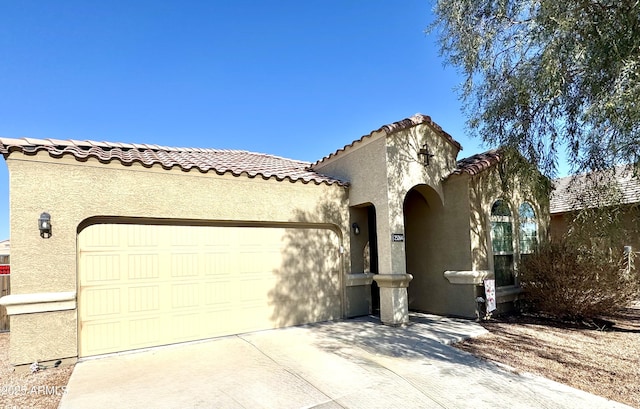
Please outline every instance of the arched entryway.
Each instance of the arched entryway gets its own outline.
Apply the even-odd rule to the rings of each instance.
[[[434,189],[427,185],[417,185],[407,193],[404,202],[405,246],[407,273],[412,274],[413,278],[408,288],[408,302],[410,310],[434,313],[444,313],[446,309],[446,294],[445,289],[447,282],[443,275],[442,267],[445,262],[443,258],[444,251],[443,246],[451,245],[446,242],[443,229],[447,227],[443,225],[443,206],[439,195]]]

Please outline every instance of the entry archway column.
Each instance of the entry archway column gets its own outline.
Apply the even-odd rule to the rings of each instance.
[[[372,278],[377,282],[380,292],[380,312],[381,320],[384,324],[391,325],[401,325],[409,322],[408,305],[408,297],[407,288],[410,282],[414,277],[410,274],[377,274]]]
[[[402,209],[402,202],[398,203],[386,202],[379,206],[380,214],[389,215],[385,218],[381,217],[377,219],[379,266],[379,273],[373,277],[378,285],[380,293],[380,315],[382,323],[388,325],[401,325],[409,322],[407,287],[414,276],[406,273],[406,262],[404,240],[404,223]]]

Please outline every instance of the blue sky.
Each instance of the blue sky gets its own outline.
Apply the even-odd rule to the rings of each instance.
[[[485,150],[479,140],[466,138],[461,107],[453,88],[461,81],[453,68],[443,66],[434,37],[423,33],[431,20],[431,2],[423,0],[388,1],[384,0],[174,1],[56,1],[1,1],[0,7],[0,136],[89,140],[249,150],[313,162],[376,128],[420,112],[429,115],[464,146],[463,157]],[[0,240],[9,237],[8,178],[6,163],[0,160]]]

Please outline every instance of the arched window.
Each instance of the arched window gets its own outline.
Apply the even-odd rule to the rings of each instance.
[[[499,199],[492,205],[490,218],[491,222],[491,236],[494,264],[494,270],[496,282],[496,286],[506,286],[515,284],[514,269],[513,232],[513,227],[511,211],[507,203],[503,200]]]
[[[520,205],[518,213],[519,217],[519,252],[521,256],[532,253],[536,249],[538,241],[537,234],[537,224],[534,209],[529,203],[525,202]]]

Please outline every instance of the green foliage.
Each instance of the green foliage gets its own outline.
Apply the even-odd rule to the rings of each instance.
[[[540,204],[547,202],[552,189],[552,184],[551,180],[540,172],[536,164],[531,163],[524,157],[516,149],[505,146],[500,149],[501,160],[498,165],[498,170],[501,183],[501,188],[503,192],[509,192],[518,191],[524,193],[533,198]]]
[[[608,315],[627,307],[630,302],[636,300],[639,293],[640,277],[635,269],[629,268],[628,259],[623,253],[622,249],[614,251],[601,249],[596,246],[591,248],[577,247],[567,241],[560,241],[543,246],[523,260],[520,272],[520,281],[525,293],[526,301],[537,311],[560,319],[587,320]]]
[[[640,2],[633,0],[586,0],[582,1],[532,0],[436,0],[434,11],[437,18],[429,30],[438,32],[442,54],[448,63],[458,68],[466,79],[460,90],[467,114],[469,128],[492,146],[506,146],[518,151],[547,176],[556,176],[558,152],[566,148],[574,172],[611,168],[616,163],[639,163],[640,156]]]

